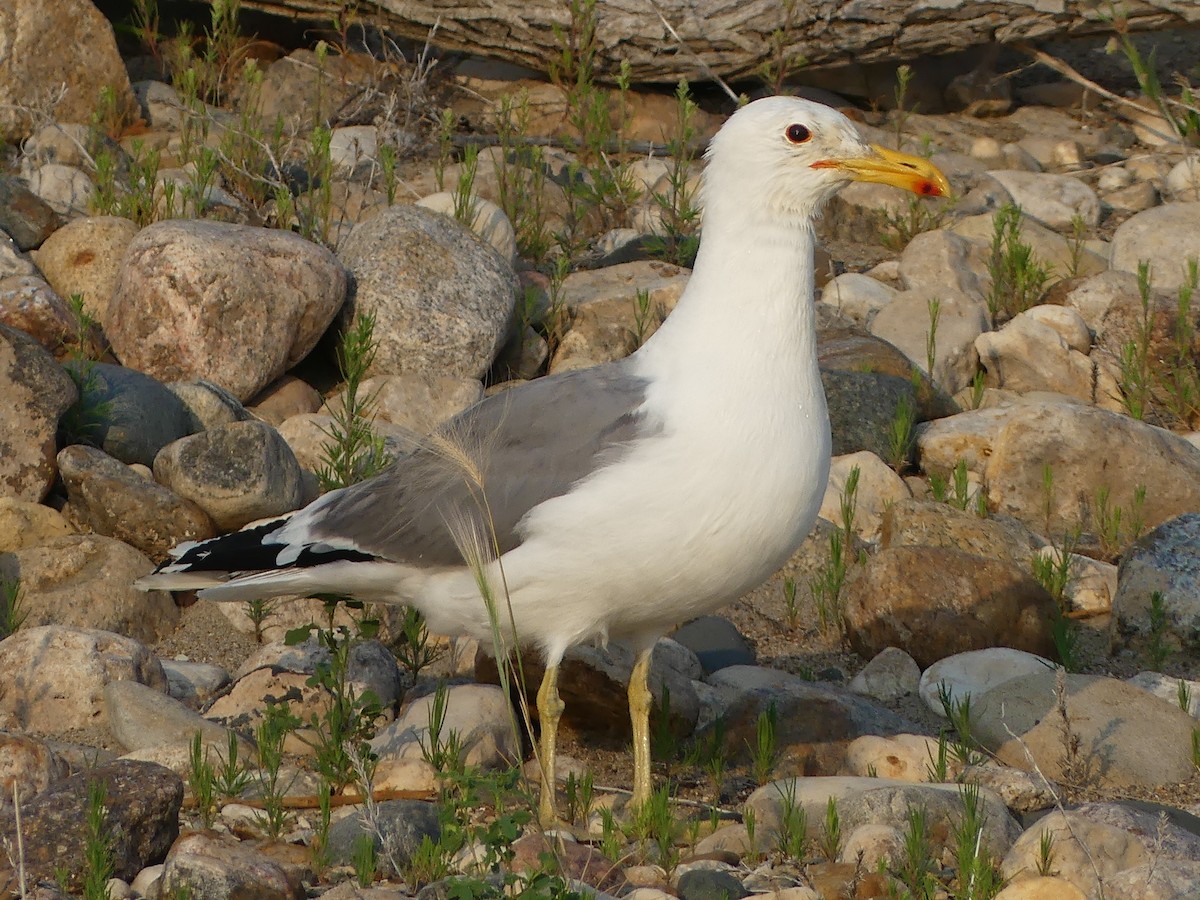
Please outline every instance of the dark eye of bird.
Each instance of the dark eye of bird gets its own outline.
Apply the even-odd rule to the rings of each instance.
[[[791,142],[795,144],[800,144],[809,141],[812,136],[810,130],[805,126],[801,124],[790,124],[785,131],[786,138]]]

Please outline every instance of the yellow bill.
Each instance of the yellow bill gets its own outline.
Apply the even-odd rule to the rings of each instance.
[[[925,196],[947,196],[951,190],[949,182],[940,170],[927,159],[893,150],[877,145],[870,145],[874,155],[860,158],[822,160],[813,164],[813,168],[835,168],[848,173],[853,180],[891,185]]]

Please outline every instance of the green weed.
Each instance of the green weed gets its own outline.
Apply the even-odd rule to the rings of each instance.
[[[768,782],[780,759],[780,753],[776,739],[776,729],[778,722],[778,714],[773,701],[765,710],[760,713],[756,721],[755,740],[752,745],[747,742],[750,753],[752,775],[760,785]]]
[[[1023,241],[1020,232],[1022,213],[1019,206],[1005,205],[996,212],[993,221],[993,235],[987,267],[991,282],[986,299],[993,324],[997,325],[1034,305],[1039,301],[1050,274],[1049,267],[1038,260],[1031,246]]]
[[[28,616],[28,612],[24,607],[23,603],[21,583],[18,577],[0,577],[0,641],[8,637],[21,628]]]
[[[87,807],[85,817],[83,896],[86,900],[108,900],[108,882],[114,875],[114,853],[106,799],[106,785],[100,781],[94,781],[88,784]]]
[[[818,840],[821,854],[831,862],[837,861],[843,838],[839,813],[836,800],[832,795],[827,800],[822,831]]]

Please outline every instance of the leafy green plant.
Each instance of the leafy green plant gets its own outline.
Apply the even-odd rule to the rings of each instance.
[[[783,859],[799,863],[803,861],[807,842],[807,819],[804,807],[797,799],[796,779],[787,779],[782,785],[780,792],[780,819],[776,839],[776,850]]]
[[[188,786],[203,827],[207,829],[212,827],[215,820],[216,808],[215,769],[208,759],[206,749],[203,745],[201,731],[196,731],[193,735],[189,748]]]
[[[837,861],[842,843],[842,833],[840,819],[836,798],[831,795],[827,800],[822,831],[819,840],[820,851],[825,858],[831,862]]]
[[[27,618],[29,612],[23,607],[21,582],[18,577],[0,577],[0,641],[13,634],[23,625]]]
[[[955,894],[956,900],[990,900],[998,894],[1005,885],[1005,879],[999,874],[999,860],[995,859],[983,842],[985,815],[978,784],[967,783],[960,786],[959,792],[963,805],[963,816],[953,831],[958,867]]]
[[[646,803],[633,814],[632,831],[634,838],[642,844],[644,858],[653,860],[670,874],[678,864],[680,855],[677,843],[681,835],[681,828],[675,817],[668,786],[664,785],[653,792]],[[653,855],[646,854],[649,848],[653,849]]]
[[[107,788],[103,781],[91,781],[88,786],[87,806],[85,818],[83,893],[84,900],[108,900],[108,882],[114,872],[114,854],[106,800]]]
[[[288,632],[284,642],[290,645],[302,643],[312,635],[326,652],[327,659],[317,662],[314,673],[307,680],[308,686],[321,689],[326,704],[322,712],[312,712],[307,723],[313,737],[305,739],[315,751],[314,767],[322,775],[330,780],[335,790],[340,791],[355,781],[355,759],[374,760],[374,755],[368,742],[375,732],[375,722],[382,713],[378,697],[369,689],[358,691],[349,678],[351,655],[356,644],[348,627],[340,626],[332,629],[304,626]]]
[[[1134,336],[1121,346],[1119,358],[1120,376],[1119,382],[1125,407],[1129,415],[1136,419],[1144,419],[1149,410],[1154,380],[1152,369],[1151,346],[1154,328],[1154,320],[1151,309],[1151,278],[1149,261],[1141,260],[1138,265],[1138,283],[1141,313]]]
[[[695,119],[698,107],[691,95],[687,79],[681,79],[675,90],[676,112],[673,134],[668,142],[667,153],[669,161],[666,190],[652,193],[651,198],[661,214],[662,234],[650,237],[649,248],[655,256],[672,263],[685,266],[691,265],[699,246],[700,209],[691,177],[691,168],[695,160],[695,142],[697,134]]]
[[[903,835],[903,844],[901,856],[889,879],[890,892],[907,900],[932,900],[942,888],[936,876],[936,864],[929,838],[927,815],[925,807],[909,806],[907,822]]]
[[[1021,238],[1020,227],[1022,213],[1020,207],[1013,205],[1004,205],[996,213],[993,220],[993,234],[987,267],[991,282],[986,299],[993,323],[998,324],[1029,308],[1037,303],[1050,276],[1050,268],[1037,259],[1032,247]]]
[[[945,683],[939,685],[938,698],[944,715],[957,735],[957,741],[950,743],[949,752],[961,766],[982,763],[986,758],[979,750],[980,745],[974,736],[971,707],[971,694],[964,694],[961,699],[955,699]]]
[[[782,587],[786,612],[789,628],[795,630],[799,623],[800,611],[797,599],[797,583],[794,577],[786,576],[782,583]]]
[[[1169,616],[1163,592],[1156,590],[1151,593],[1148,614],[1149,635],[1146,650],[1150,668],[1159,672],[1174,651],[1167,636],[1169,628]]]
[[[1053,874],[1055,837],[1052,831],[1043,828],[1039,836],[1039,843],[1037,859],[1037,872],[1043,877],[1049,877]]]
[[[353,840],[351,850],[351,861],[358,886],[365,888],[370,886],[375,880],[377,872],[377,860],[375,840],[371,834],[359,833]]]
[[[913,452],[915,411],[912,399],[906,394],[902,394],[897,402],[893,417],[888,426],[888,462],[897,473],[903,472],[910,464]]]
[[[373,314],[360,313],[342,335],[337,354],[339,369],[345,384],[341,405],[335,409],[327,435],[328,439],[321,447],[321,464],[317,474],[323,490],[330,490],[356,483],[381,472],[392,461],[382,438],[373,431],[370,424],[376,395],[363,392],[363,383],[378,350],[374,335],[375,321]]]
[[[257,787],[263,808],[257,813],[258,822],[271,840],[277,840],[284,832],[289,817],[283,800],[291,783],[284,784],[282,776],[283,750],[285,739],[300,723],[292,714],[286,702],[280,703],[268,702],[262,718],[254,730],[257,747],[257,767],[255,771]]]
[[[776,729],[778,721],[777,710],[773,702],[759,714],[756,721],[755,740],[753,746],[747,742],[751,758],[751,767],[754,779],[760,784],[766,784],[780,759],[780,754],[776,739]]]
[[[1166,120],[1180,142],[1194,141],[1200,134],[1200,111],[1197,94],[1183,75],[1177,75],[1178,99],[1167,96],[1158,77],[1156,59],[1156,48],[1152,49],[1148,57],[1144,58],[1129,34],[1127,21],[1114,4],[1107,16],[1116,33],[1120,48],[1129,63],[1143,94],[1152,101]]]
[[[1174,418],[1187,427],[1193,427],[1200,419],[1200,371],[1193,348],[1197,339],[1193,309],[1193,299],[1200,284],[1200,260],[1194,257],[1187,259],[1184,282],[1178,288],[1171,332],[1171,343],[1166,359],[1162,361],[1160,379],[1164,405]]]
[[[445,655],[445,648],[432,641],[424,619],[415,608],[406,607],[398,628],[396,640],[391,644],[391,649],[399,664],[409,673],[415,682],[422,671],[435,663]]]
[[[565,784],[566,793],[568,822],[577,822],[586,826],[591,815],[594,799],[594,776],[589,770],[580,778],[576,778],[574,772],[569,773]]]
[[[783,21],[780,26],[774,29],[768,37],[768,51],[767,58],[759,67],[756,73],[772,94],[777,95],[785,93],[784,87],[793,73],[807,64],[807,60],[803,55],[789,51],[789,42],[795,38],[793,32],[796,25],[797,0],[782,0]]]

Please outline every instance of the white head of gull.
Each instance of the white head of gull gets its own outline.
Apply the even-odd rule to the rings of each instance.
[[[418,608],[433,633],[472,635],[490,644],[495,623],[506,642],[538,649],[547,664],[537,700],[541,728],[542,818],[553,819],[556,732],[563,708],[558,689],[558,665],[568,648],[586,641],[627,640],[637,655],[628,690],[634,738],[633,804],[643,804],[651,793],[648,662],[654,642],[678,623],[715,610],[761,584],[788,559],[814,525],[831,461],[829,423],[817,364],[813,298],[813,220],[836,190],[854,180],[890,184],[924,195],[946,194],[946,179],[927,161],[865,144],[848,118],[828,107],[794,98],[772,97],[749,104],[732,115],[709,145],[703,192],[703,239],[689,283],[673,314],[637,352],[619,362],[540,378],[470,407],[376,478],[327,494],[293,515],[174,550],[171,561],[139,583],[145,588],[196,589],[205,599],[241,600],[290,594],[333,593]],[[481,597],[480,575],[493,599],[491,613]]]

